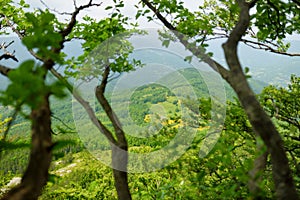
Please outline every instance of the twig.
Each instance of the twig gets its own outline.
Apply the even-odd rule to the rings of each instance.
[[[63,120],[56,116],[55,116],[52,112],[51,117],[59,121],[60,122],[66,127],[71,130],[75,130],[76,129],[72,128],[66,124]]]
[[[116,144],[116,141],[112,134],[100,120],[98,120],[92,108],[87,101],[84,100],[76,90],[74,90],[72,85],[58,72],[53,68],[50,71],[56,78],[62,82],[73,96],[83,107],[86,111],[94,125],[104,134],[111,143]]]
[[[5,65],[0,65],[0,73],[3,75],[7,77],[9,72],[14,69],[4,66]]]
[[[256,49],[263,50],[274,53],[282,55],[292,56],[290,57],[300,56],[300,53],[293,53],[285,52],[272,48],[271,46],[264,43],[253,41],[245,39],[243,39],[239,40],[248,46],[250,46],[252,48]],[[267,42],[275,46],[279,46],[277,45],[276,45],[270,42]]]
[[[64,12],[60,12],[55,9],[51,8],[42,0],[39,1],[47,8],[47,9],[60,15],[72,15],[72,13]]]

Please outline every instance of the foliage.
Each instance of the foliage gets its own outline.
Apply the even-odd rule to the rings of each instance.
[[[12,119],[13,118],[8,118],[2,119],[2,115],[0,113],[0,137],[1,135],[0,140],[2,140],[2,135],[6,132],[7,128],[7,125],[6,127],[7,123],[9,123]]]
[[[292,1],[287,1],[285,2],[277,0],[273,0],[266,3],[262,2],[264,1],[259,1],[256,7],[256,12],[253,17],[253,20],[255,17],[255,25],[260,29],[257,33],[257,38],[260,40],[266,40],[268,37],[272,40],[279,39],[279,44],[283,44],[281,43],[281,39],[285,39],[286,35],[291,34],[294,32],[299,32],[300,28],[299,18],[300,14],[299,7]],[[286,51],[286,47],[281,50]]]
[[[201,142],[205,136],[206,132],[204,131],[198,133],[192,145],[182,157],[167,167],[156,172],[137,174],[130,174],[129,181],[133,199],[230,199],[239,199],[251,198],[247,188],[248,180],[248,172],[252,167],[253,158],[260,152],[256,152],[255,139],[248,133],[251,129],[240,105],[236,102],[229,102],[227,111],[228,115],[226,119],[225,130],[212,152],[202,159],[198,158]],[[60,199],[86,199],[90,198],[115,199],[116,195],[113,191],[113,183],[110,170],[97,161],[90,155],[84,151],[73,155],[72,162],[77,164],[70,173],[55,180],[55,184],[48,184],[41,199],[53,198]],[[145,152],[154,151],[166,145],[172,137],[170,133],[176,134],[176,129],[172,126],[166,126],[158,135],[154,136],[153,140],[148,139],[146,144],[141,140],[134,140],[130,137],[127,138],[130,145],[129,151],[140,152]],[[272,191],[272,186],[270,177],[266,176],[263,185],[266,191]],[[272,197],[272,192],[267,192],[264,197]],[[58,164],[53,170],[55,172],[61,168]],[[203,109],[207,104],[200,105]],[[65,156],[60,159],[63,160],[67,159]]]
[[[290,82],[287,87],[278,87],[271,85],[265,88],[262,92],[260,96],[260,100],[262,104],[268,113],[274,120],[284,140],[286,149],[290,158],[291,166],[293,170],[295,176],[295,180],[298,190],[300,185],[299,176],[300,169],[299,164],[300,159],[299,156],[300,150],[299,146],[300,140],[300,116],[299,118],[300,105],[298,100],[300,93],[300,78],[294,75],[291,75]]]
[[[56,52],[53,52],[53,48],[59,48],[62,41],[62,37],[60,33],[56,31],[57,25],[57,20],[54,14],[50,13],[47,9],[44,13],[44,11],[39,10],[34,13],[26,13],[25,15],[26,19],[23,23],[27,25],[26,31],[26,35],[22,41],[25,46],[30,50],[37,50],[37,56],[41,57],[45,60],[50,59],[54,60],[59,63],[63,62]]]
[[[5,92],[3,92],[0,100],[4,106],[10,105],[19,109],[22,105],[26,105],[33,109],[38,107],[42,103],[42,96],[53,93],[58,97],[64,97],[64,93],[62,90],[63,86],[59,82],[55,82],[50,85],[45,85],[43,78],[46,74],[45,70],[39,66],[34,64],[36,63],[32,60],[23,62],[18,69],[11,72],[8,77],[10,79],[11,83]]]
[[[269,86],[264,89],[261,95],[261,101],[271,116],[282,121],[286,122],[290,125],[295,126],[300,131],[300,114],[299,112],[300,108],[300,104],[297,100],[300,94],[300,78],[292,74],[290,81],[287,88],[281,87]]]
[[[196,9],[190,10],[184,6],[184,2],[180,0],[169,1],[155,0],[150,3],[163,15],[172,15],[171,25],[179,32],[194,39],[194,43],[204,48],[204,52],[209,45],[209,41],[213,39],[228,38],[229,34],[233,29],[237,23],[240,11],[238,3],[234,1],[230,1],[226,0],[222,1],[212,0],[206,0],[201,4],[195,6]],[[288,51],[290,44],[283,40],[289,35],[300,32],[299,19],[300,14],[299,7],[299,2],[291,0],[287,1],[273,0],[265,1],[261,0],[256,2],[255,11],[251,13],[251,18],[250,25],[246,31],[245,36],[242,41],[246,44],[257,49],[262,49],[277,53],[284,53]],[[156,20],[155,16],[152,16],[149,9],[138,9],[136,17],[144,16],[150,21]]]
[[[251,127],[244,112],[237,100],[227,103],[227,114],[223,132],[218,142],[214,148],[207,156],[202,159],[198,158],[201,142],[205,136],[206,132],[204,131],[198,133],[192,145],[189,149],[181,158],[165,168],[156,172],[141,174],[130,174],[129,179],[131,192],[134,199],[225,199],[251,198],[247,187],[248,181],[248,173],[252,168],[254,158],[261,153],[256,151],[256,140],[253,135]],[[51,168],[51,174],[55,176],[50,180],[40,199],[47,199],[51,198],[60,199],[89,199],[93,198],[108,199],[116,199],[116,194],[114,191],[114,184],[111,172],[109,168],[104,166],[95,159],[87,152],[79,148],[71,146],[71,151],[68,150],[68,145],[54,150],[55,160]],[[130,145],[129,151],[140,152],[147,152],[159,149],[167,144],[177,132],[173,125],[169,124],[164,127],[161,132],[150,139],[145,140],[128,137],[128,141]],[[273,187],[270,173],[268,169],[263,175],[263,180],[261,186],[265,192],[265,198],[272,198]],[[209,120],[210,104],[210,99],[201,99],[198,105],[199,111],[204,117]],[[76,135],[58,135],[57,140],[68,139],[76,140]],[[61,175],[57,175],[61,169],[71,170],[71,172]],[[173,113],[172,119],[177,121],[181,118]],[[67,167],[71,165],[75,165],[72,169]],[[8,178],[6,177],[4,181],[7,183]],[[10,154],[9,158],[14,157]]]

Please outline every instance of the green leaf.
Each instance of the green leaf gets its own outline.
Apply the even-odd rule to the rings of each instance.
[[[142,15],[142,11],[140,10],[138,10],[136,15],[135,18],[137,19]]]
[[[245,67],[245,74],[249,73],[249,68],[247,67]]]
[[[107,6],[105,9],[105,10],[109,10],[113,8],[112,6]]]
[[[167,49],[170,43],[170,40],[163,40],[162,45],[163,46],[167,47]]]
[[[113,18],[117,16],[119,14],[117,13],[113,13],[111,16],[111,18]]]
[[[6,91],[2,94],[1,99],[5,105],[9,105],[16,106],[20,104],[25,104],[32,108],[37,107],[41,102],[43,97],[48,91],[48,90],[44,83],[45,70],[40,67],[32,60],[29,60],[22,63],[19,68],[15,69],[14,71],[10,72],[8,76],[11,82]]]
[[[193,56],[186,56],[184,60],[184,61],[188,61],[187,62],[191,63]]]

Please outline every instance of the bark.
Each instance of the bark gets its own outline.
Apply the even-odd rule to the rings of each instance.
[[[130,200],[132,199],[128,185],[128,175],[127,171],[128,157],[127,145],[123,147],[119,147],[114,145],[113,147],[112,145],[112,160],[113,174],[115,182],[115,186],[117,191],[118,197],[119,200]]]
[[[25,172],[19,185],[12,189],[0,199],[2,200],[22,200],[26,199],[31,200],[38,199],[38,197],[41,193],[43,188],[46,184],[48,179],[48,169],[49,169],[52,157],[51,150],[53,146],[51,135],[51,121],[50,114],[51,114],[49,105],[48,96],[45,96],[43,104],[36,109],[31,111],[31,118],[32,122],[31,129],[32,133],[31,150],[30,156],[29,163]]]
[[[231,77],[230,85],[234,88],[243,107],[247,115],[255,133],[261,137],[266,145],[271,156],[272,169],[275,186],[276,195],[278,199],[298,199],[298,195],[296,191],[288,161],[283,142],[279,133],[276,129],[269,116],[268,116],[260,105],[253,92],[250,88],[246,80],[246,79],[242,73],[235,73],[235,75]]]
[[[237,46],[239,42],[249,25],[250,19],[249,11],[250,9],[250,5],[244,1],[239,0],[240,10],[240,16],[237,24],[231,33],[226,43],[223,44],[223,47],[227,63],[230,69],[230,77],[228,80],[229,83],[235,91],[247,115],[255,133],[261,137],[266,145],[271,156],[271,159],[276,195],[278,199],[298,199],[298,195],[294,183],[288,160],[282,139],[279,133],[276,129],[270,118],[263,109],[256,98],[254,93],[250,87],[243,72],[237,53]]]
[[[103,125],[101,121],[98,120],[93,110],[87,102],[75,91],[73,91],[73,87],[63,77],[63,76],[53,69],[51,69],[52,74],[64,83],[68,89],[72,94],[77,101],[84,107],[90,118],[94,124],[107,138],[110,141],[112,149],[112,160],[113,174],[115,182],[115,186],[118,194],[118,199],[123,200],[131,199],[130,191],[128,185],[128,176],[127,171],[128,155],[127,148],[128,150],[128,145],[126,140],[124,131],[123,131],[118,119],[104,95],[105,89],[107,83],[107,79],[109,72],[109,68],[106,68],[101,85],[96,88],[96,96],[98,101],[101,105],[112,122],[114,128],[117,136],[117,139],[114,138],[112,132]],[[124,150],[123,153],[120,149]]]
[[[31,115],[32,125],[31,130],[32,134],[31,149],[29,163],[20,184],[11,190],[0,199],[3,200],[18,200],[24,199],[28,200],[37,199],[41,193],[43,188],[46,184],[48,179],[48,170],[50,166],[52,155],[51,151],[53,146],[51,135],[51,114],[49,102],[49,95],[46,95],[42,104],[36,109],[32,110]],[[94,3],[90,0],[87,4],[77,7],[72,14],[71,19],[64,29],[59,32],[62,37],[59,47],[52,47],[51,51],[58,55],[64,47],[64,42],[66,42],[66,38],[72,31],[77,22],[76,18],[81,11],[92,6],[101,6],[103,3]],[[55,61],[51,59],[46,59],[39,56],[32,50],[28,50],[34,57],[44,63],[43,67],[47,70],[51,70],[55,63]],[[8,19],[7,17],[3,15],[5,21],[12,31],[18,35],[21,40],[25,36]],[[13,69],[0,65],[0,73],[5,76]],[[99,125],[101,123],[93,122]],[[109,131],[106,128],[105,131]]]
[[[106,114],[112,123],[117,139],[116,144],[112,144],[112,161],[113,173],[115,181],[115,185],[117,192],[119,200],[132,200],[128,184],[128,175],[127,171],[128,157],[128,144],[123,130],[120,122],[117,116],[114,112],[112,108],[104,95],[106,86],[108,81],[108,77],[111,69],[107,66],[104,70],[102,77],[102,81],[100,85],[96,87],[95,95],[99,103],[100,103]]]

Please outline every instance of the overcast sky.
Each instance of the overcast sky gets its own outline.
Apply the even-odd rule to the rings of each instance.
[[[104,8],[109,5],[113,5],[113,1],[111,0],[94,0],[94,2],[103,2],[103,4],[100,8],[98,7],[90,8],[81,13],[80,17],[87,15],[94,17],[99,18],[107,17],[108,12],[110,11],[105,11]],[[61,12],[70,12],[74,11],[73,0],[44,0],[44,1],[49,7]],[[133,21],[135,16],[137,10],[138,9],[133,6],[136,5],[139,0],[124,0],[125,4],[125,8],[123,8],[122,12],[127,16],[131,17]],[[156,28],[160,26],[161,26],[159,22],[147,22],[147,19],[140,17],[138,22],[140,28]],[[202,4],[203,0],[184,0],[184,2],[185,6],[191,10],[195,10],[196,9]],[[26,2],[30,4],[33,8],[37,8],[44,9],[45,7],[41,2],[40,0],[26,0]],[[300,40],[300,36],[298,35],[292,35],[294,36],[289,36],[288,39],[299,40]],[[77,0],[77,4],[79,5],[84,4],[88,2],[88,0]],[[70,17],[68,16],[62,16],[61,19],[63,18],[64,19]]]
[[[80,15],[81,17],[87,15],[94,17],[99,18],[107,17],[108,12],[110,11],[105,11],[104,8],[109,5],[113,5],[113,1],[111,0],[94,0],[95,4],[97,2],[103,2],[102,6],[100,8],[98,7],[90,8],[86,10]],[[45,3],[51,8],[61,12],[70,12],[74,11],[73,0],[44,0]],[[137,12],[137,8],[133,7],[138,3],[139,0],[125,0],[125,6],[122,10],[123,14],[130,17],[134,20],[136,12]],[[159,26],[159,22],[153,23],[155,22],[147,22],[147,20],[142,17],[141,16],[138,22],[139,22],[140,28],[155,28]],[[202,0],[186,0],[185,2],[185,6],[190,9],[192,10],[196,8],[200,5],[201,5]],[[28,3],[34,8],[44,9],[45,7],[41,2],[40,0],[27,0],[26,2]],[[77,0],[77,2],[78,6],[84,4],[88,2],[88,0]],[[61,18],[66,18],[69,16],[64,16],[60,18],[63,19]]]

